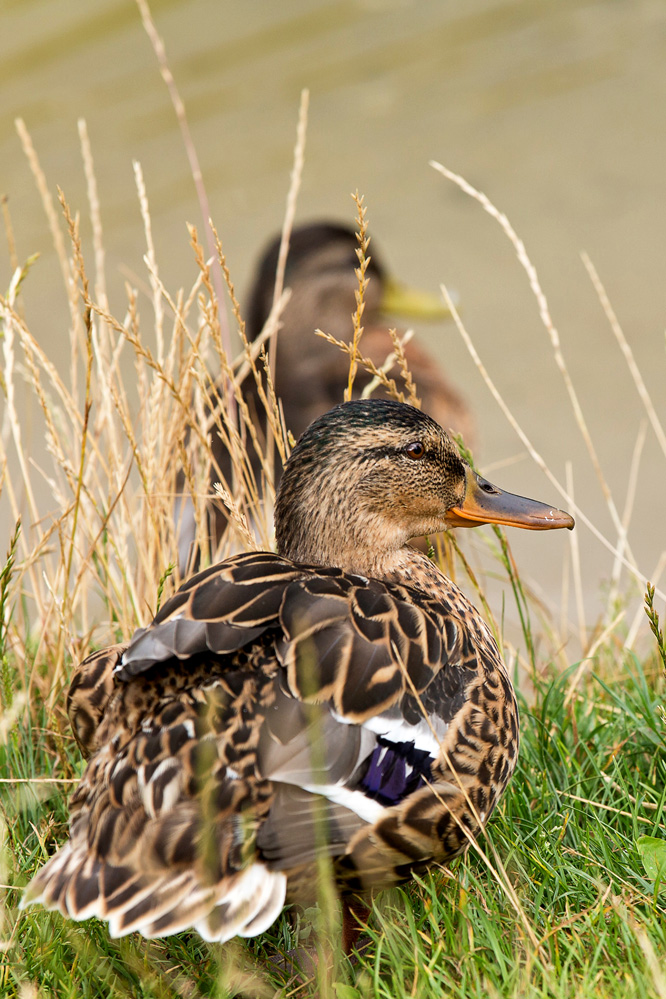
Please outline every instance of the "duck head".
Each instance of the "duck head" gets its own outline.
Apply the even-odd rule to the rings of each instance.
[[[432,534],[447,528],[492,523],[538,530],[574,527],[573,517],[544,503],[507,493],[478,475],[461,456],[456,444],[436,422],[418,409],[390,400],[357,400],[339,405],[313,422],[299,440],[285,468],[277,496],[275,518],[278,552],[296,561],[333,566],[370,575],[378,575],[411,538]]]
[[[354,228],[332,222],[323,221],[297,226],[291,233],[284,284],[291,289],[291,297],[282,316],[283,326],[292,333],[302,333],[312,340],[311,350],[321,351],[321,343],[312,336],[316,325],[338,338],[349,339],[351,318],[355,310],[358,281],[355,271],[359,264],[357,253],[359,244]],[[450,313],[439,297],[404,285],[388,273],[373,242],[371,246],[366,276],[371,279],[366,289],[364,321],[366,325],[380,321],[380,317],[389,315],[431,321],[446,318]],[[250,340],[260,333],[272,307],[281,236],[277,236],[269,243],[257,267],[247,310],[247,333]],[[303,352],[304,345],[301,340],[298,351]]]

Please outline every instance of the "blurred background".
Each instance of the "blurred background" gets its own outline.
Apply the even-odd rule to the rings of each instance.
[[[353,190],[364,193],[374,244],[396,277],[435,293],[442,281],[459,294],[465,324],[480,355],[516,417],[561,483],[571,461],[576,502],[613,544],[616,534],[575,420],[535,299],[509,241],[479,205],[427,165],[434,157],[481,189],[512,222],[538,271],[604,473],[621,512],[644,410],[579,254],[586,250],[598,270],[656,406],[665,422],[666,201],[666,5],[660,0],[467,0],[466,4],[435,0],[152,0],[151,9],[185,105],[210,205],[242,301],[259,250],[283,223],[301,88],[311,90],[306,162],[296,221],[323,217],[354,222]],[[73,4],[64,0],[4,0],[1,11],[0,193],[8,197],[19,260],[41,253],[24,287],[23,303],[30,329],[57,363],[67,364],[68,307],[44,212],[15,129],[15,118],[24,118],[52,192],[60,185],[73,209],[79,210],[90,271],[92,258],[85,183],[76,120],[87,119],[101,203],[111,312],[125,314],[125,280],[145,290],[144,237],[131,163],[139,159],[145,174],[160,272],[168,289],[190,288],[196,276],[185,222],[202,223],[191,173],[171,103],[134,1],[126,0]],[[484,474],[506,488],[565,506],[496,406],[452,322],[417,329],[474,410],[478,431],[477,461]],[[666,461],[650,428],[641,457],[629,541],[640,570],[650,579],[666,545]],[[513,532],[510,539],[519,564],[559,615],[563,560],[569,559],[569,536]],[[600,614],[614,558],[581,522],[578,531],[588,624]],[[6,290],[12,273],[6,242],[0,252],[0,287]]]

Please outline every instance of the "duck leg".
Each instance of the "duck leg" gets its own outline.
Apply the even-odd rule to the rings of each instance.
[[[344,953],[349,957],[356,946],[363,929],[363,923],[367,922],[370,911],[369,905],[360,896],[343,896],[341,900],[342,910],[342,945]]]

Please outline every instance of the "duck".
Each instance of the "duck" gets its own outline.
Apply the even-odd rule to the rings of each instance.
[[[316,329],[348,343],[352,338],[358,279],[358,236],[352,227],[324,220],[296,226],[291,234],[285,274],[285,286],[290,289],[290,297],[283,312],[277,342],[275,389],[282,402],[286,425],[298,439],[315,418],[341,401],[348,381],[349,358],[314,334]],[[387,317],[442,320],[450,314],[438,297],[406,287],[391,276],[373,242],[370,247],[361,349],[379,367],[393,350]],[[444,428],[462,435],[469,445],[473,439],[472,416],[460,393],[441,371],[441,364],[416,341],[411,339],[404,348],[424,409]],[[267,245],[259,261],[249,295],[246,332],[249,340],[255,340],[262,330],[272,306],[281,235],[276,235]],[[359,370],[355,382],[355,391],[359,396],[372,379],[366,370]],[[399,370],[395,363],[386,373],[399,381]],[[384,387],[377,387],[374,397],[386,397]]]
[[[291,233],[284,281],[291,293],[280,319],[274,375],[274,389],[281,405],[286,428],[297,440],[315,418],[343,400],[349,374],[349,357],[314,333],[316,329],[347,343],[352,340],[358,281],[358,236],[352,227],[325,219],[296,226]],[[372,241],[367,271],[361,352],[380,368],[393,350],[388,316],[441,322],[450,313],[436,296],[404,286],[391,276]],[[444,428],[462,436],[467,448],[473,449],[476,435],[473,417],[466,401],[442,370],[440,363],[414,338],[403,347],[422,407]],[[272,237],[261,254],[250,287],[245,313],[247,338],[252,343],[261,333],[272,307],[281,234]],[[211,436],[212,461],[210,494],[214,496],[214,481],[232,482],[231,466],[226,445],[216,426],[224,406],[225,393],[222,381],[215,384],[212,395],[214,403],[207,425]],[[265,448],[265,412],[252,376],[242,382],[243,395],[261,444]],[[213,500],[210,532],[214,548],[220,541],[228,522],[227,509]],[[372,379],[368,371],[359,366],[353,388],[353,397],[360,397]],[[261,483],[261,464],[248,443],[254,479]],[[183,539],[181,565],[193,542],[192,525]],[[399,368],[395,361],[386,374],[401,384]],[[374,398],[388,398],[385,386],[379,385],[373,391]],[[275,479],[279,481],[282,466],[276,454]]]
[[[343,924],[353,919],[354,902],[371,904],[374,893],[458,856],[480,835],[512,776],[518,754],[520,721],[511,679],[489,626],[461,590],[409,539],[447,529],[490,523],[541,531],[575,526],[570,515],[546,504],[502,491],[477,473],[438,423],[419,409],[391,400],[368,399],[345,402],[312,421],[285,464],[275,505],[276,551],[246,551],[204,569],[185,582],[128,642],[92,653],[74,672],[67,701],[72,730],[88,764],[70,802],[69,838],[32,878],[21,905],[39,904],[72,919],[105,919],[113,938],[137,931],[150,939],[193,929],[209,942],[256,936],[267,930],[289,903],[310,904],[317,893],[318,865],[325,857],[343,903]]]

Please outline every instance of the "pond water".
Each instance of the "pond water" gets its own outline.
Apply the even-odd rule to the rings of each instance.
[[[469,0],[464,4],[435,0],[225,0],[153,0],[152,10],[185,104],[210,203],[241,297],[260,246],[281,224],[289,181],[300,91],[307,86],[311,94],[305,171],[297,218],[326,217],[353,221],[352,190],[364,193],[373,236],[395,276],[436,293],[440,281],[457,290],[475,347],[516,417],[561,483],[570,461],[578,506],[608,538],[615,538],[611,520],[584,446],[533,295],[509,241],[482,208],[427,165],[437,159],[485,192],[511,221],[536,265],[599,458],[618,507],[623,510],[634,446],[645,413],[579,255],[586,250],[600,273],[662,421],[666,423],[664,333],[666,310],[666,6],[659,0]],[[14,118],[24,118],[53,192],[58,183],[73,206],[86,213],[85,183],[77,134],[77,118],[87,120],[98,178],[112,308],[123,314],[123,281],[143,273],[144,240],[131,163],[140,160],[148,188],[157,254],[166,286],[190,287],[195,273],[185,222],[201,223],[197,199],[175,117],[135,3],[128,0],[75,4],[62,0],[4,0],[1,10],[0,192],[8,195],[20,260],[39,250],[24,298],[28,321],[53,357],[66,350],[67,306],[44,215],[15,130]],[[564,505],[496,406],[452,323],[418,330],[477,413],[480,468],[501,486]],[[649,429],[641,462],[629,540],[641,571],[650,577],[666,543],[666,459]],[[513,533],[515,557],[555,606],[559,599],[562,559],[569,537]],[[601,610],[600,596],[613,559],[581,521],[578,530],[589,624]],[[6,289],[11,274],[7,252],[0,255],[0,281]]]

